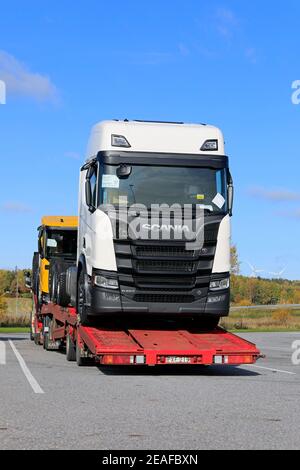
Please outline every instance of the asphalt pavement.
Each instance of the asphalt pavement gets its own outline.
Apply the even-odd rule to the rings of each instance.
[[[68,363],[63,352],[47,352],[30,341],[27,334],[11,335],[0,334],[0,449],[145,449],[149,450],[198,449],[300,449],[300,366],[292,363],[292,346],[300,348],[300,333],[256,333],[240,335],[256,344],[267,357],[258,361],[255,366],[232,367],[228,366],[197,367],[185,366],[172,366],[152,368],[120,367],[101,368],[96,366],[80,368],[74,363]],[[295,359],[300,358],[300,354],[295,354]]]

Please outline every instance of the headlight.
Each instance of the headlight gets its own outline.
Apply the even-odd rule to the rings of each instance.
[[[230,285],[230,279],[228,278],[224,278],[226,279],[219,280],[215,280],[210,282],[210,290],[212,291],[216,291],[221,290],[228,289]]]
[[[94,278],[94,284],[98,286],[99,287],[111,289],[118,289],[119,285],[118,284],[118,280],[116,279],[111,278],[107,278],[101,275],[95,275]]]

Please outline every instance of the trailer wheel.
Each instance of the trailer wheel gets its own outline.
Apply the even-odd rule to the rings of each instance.
[[[76,352],[76,348],[74,343],[71,338],[70,334],[68,332],[66,339],[66,357],[67,361],[73,362],[71,361],[76,361],[77,357]]]
[[[78,341],[76,343],[76,361],[78,366],[81,367],[86,365],[86,358],[82,356],[80,345]]]
[[[48,316],[44,318],[43,335],[44,340],[43,343],[43,347],[47,352],[49,349],[49,332],[51,321],[51,320]],[[45,331],[45,328],[47,328],[47,331]]]
[[[32,321],[33,323],[33,312],[31,312],[30,319],[30,340],[33,341],[34,341],[34,337],[33,326]]]
[[[85,274],[83,270],[81,270],[78,281],[77,292],[77,310],[80,320],[81,324],[84,326],[88,326],[89,324],[88,311],[86,305],[86,293],[85,278]]]
[[[77,364],[79,367],[88,366],[93,366],[95,363],[94,359],[89,357],[86,357],[82,355],[82,351],[78,340],[76,343],[76,350],[75,352],[76,356],[76,360]]]
[[[49,333],[45,333],[44,338],[43,347],[47,352],[49,349]]]
[[[34,341],[35,345],[39,346],[40,344],[40,333],[35,333],[34,336]]]

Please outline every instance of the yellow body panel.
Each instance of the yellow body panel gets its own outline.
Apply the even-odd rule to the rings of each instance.
[[[78,227],[78,217],[76,216],[43,216],[42,221],[41,225],[43,226],[54,227]]]
[[[40,260],[40,291],[47,294],[49,293],[49,271],[47,267],[50,264],[48,260],[44,258]]]

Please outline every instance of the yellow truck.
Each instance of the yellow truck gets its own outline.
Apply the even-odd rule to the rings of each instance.
[[[40,306],[44,303],[48,303],[50,300],[54,301],[57,294],[57,285],[59,276],[63,269],[76,262],[77,246],[78,216],[43,216],[41,222],[41,224],[38,228],[38,252],[34,252],[32,275],[32,288],[36,297],[36,301]]]

